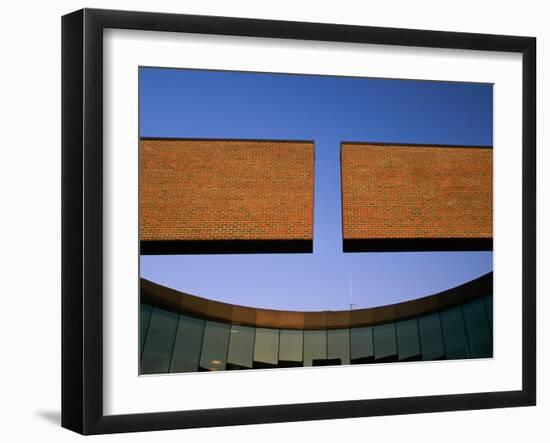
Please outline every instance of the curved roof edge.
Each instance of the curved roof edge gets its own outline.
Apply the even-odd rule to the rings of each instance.
[[[141,278],[141,301],[165,309],[179,313],[191,314],[203,318],[235,324],[259,327],[285,329],[335,329],[375,325],[419,316],[441,311],[477,299],[493,292],[493,271],[480,277],[453,288],[424,297],[400,303],[371,308],[340,311],[290,311],[256,308],[230,304],[211,300],[182,292],[157,284],[145,279]]]

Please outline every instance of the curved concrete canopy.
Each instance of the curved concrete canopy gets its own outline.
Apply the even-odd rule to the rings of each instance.
[[[230,304],[211,300],[182,292],[160,285],[145,279],[141,279],[141,301],[175,312],[194,315],[203,318],[235,324],[269,328],[294,329],[333,329],[368,326],[422,316],[456,306],[492,293],[493,289],[493,273],[491,272],[476,279],[450,289],[424,297],[400,303],[372,308],[340,311],[322,311],[310,312],[263,309]]]

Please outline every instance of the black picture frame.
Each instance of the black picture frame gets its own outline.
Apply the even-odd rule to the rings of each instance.
[[[342,418],[536,405],[536,103],[536,38],[525,37],[417,30],[207,16],[83,9],[64,16],[62,20],[62,426],[82,434],[95,434]],[[103,415],[102,273],[103,261],[102,209],[103,171],[102,139],[103,135],[103,30],[107,28],[260,37],[374,44],[509,52],[522,54],[523,79],[522,116],[523,195],[522,274],[522,390],[494,392],[277,405],[121,415]]]

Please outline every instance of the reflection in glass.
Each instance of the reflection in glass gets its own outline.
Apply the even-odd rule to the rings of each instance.
[[[317,366],[326,364],[325,361],[327,357],[327,337],[326,330],[306,330],[304,333],[304,366]]]
[[[212,371],[222,370],[226,369],[227,355],[229,341],[230,325],[228,324],[211,321],[206,321],[201,353],[200,364],[199,370]]]
[[[462,311],[460,307],[458,307],[442,312],[440,315],[447,359],[457,359],[468,358],[469,356],[468,344],[464,326]]]
[[[408,361],[420,359],[421,353],[419,338],[418,324],[417,319],[411,319],[409,320],[401,321],[396,323],[396,330],[398,349],[398,359],[401,361]]]
[[[494,296],[490,295],[488,296],[483,298],[485,306],[487,315],[491,329],[492,331],[493,329],[493,297]]]
[[[288,330],[280,329],[279,350],[279,367],[288,367],[303,366],[303,330]]]
[[[371,363],[374,359],[374,354],[372,328],[370,327],[360,327],[358,328],[352,328],[350,331],[351,353],[351,364]]]
[[[437,313],[430,315],[418,318],[419,333],[422,353],[422,360],[435,360],[445,358],[445,350],[441,328],[441,324],[439,314]]]
[[[140,345],[139,352],[141,357],[143,349],[144,344],[151,315],[152,310],[152,306],[141,302],[140,307]]]
[[[254,349],[254,362],[253,364],[255,368],[265,368],[277,366],[278,360],[279,336],[279,329],[260,328],[256,328],[256,333]]]
[[[373,336],[375,356],[376,361],[397,361],[397,348],[395,330],[395,323],[390,323],[388,324],[378,325],[373,327]]]
[[[145,341],[141,363],[141,374],[168,373],[170,364],[178,320],[178,314],[157,308],[153,308]]]
[[[227,363],[227,369],[241,369],[252,368],[254,346],[255,330],[253,327],[233,325],[231,327]]]
[[[349,329],[336,329],[327,331],[327,364],[335,365],[344,364],[350,364],[350,333]]]
[[[467,336],[471,358],[483,358],[492,357],[493,347],[492,335],[483,300],[479,299],[466,304],[462,306]]]
[[[175,341],[173,354],[170,372],[194,372],[198,371],[200,355],[205,324],[205,321],[197,318],[184,315],[180,315]]]

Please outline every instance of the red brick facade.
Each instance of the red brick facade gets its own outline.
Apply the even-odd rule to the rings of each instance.
[[[168,242],[173,241],[254,241],[258,240],[277,241],[313,241],[314,142],[284,141],[196,140],[180,139],[141,139],[140,151],[140,237],[142,241]]]
[[[492,149],[486,148],[419,146],[342,143],[341,148],[343,227],[344,241],[398,239],[492,239],[493,234]]]

